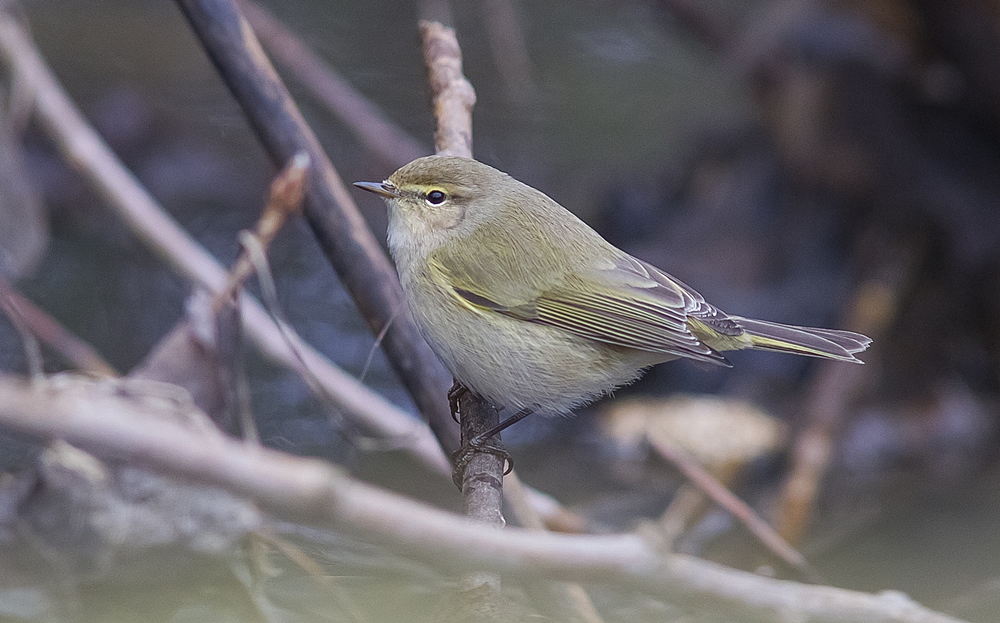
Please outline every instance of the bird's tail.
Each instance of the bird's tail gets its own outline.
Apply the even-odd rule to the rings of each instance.
[[[853,355],[866,350],[873,340],[864,335],[848,331],[795,326],[731,316],[746,332],[750,339],[753,348],[859,363],[864,363]]]

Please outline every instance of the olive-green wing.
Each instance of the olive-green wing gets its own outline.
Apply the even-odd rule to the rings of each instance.
[[[446,280],[458,296],[473,306],[529,322],[556,327],[586,338],[612,345],[724,365],[730,365],[724,357],[693,334],[688,325],[688,318],[694,316],[721,333],[741,333],[741,329],[688,287],[642,261],[624,255],[606,267],[568,275],[559,285],[546,290],[531,300],[495,300],[504,297],[490,296],[466,273],[441,263],[436,267],[447,275]]]

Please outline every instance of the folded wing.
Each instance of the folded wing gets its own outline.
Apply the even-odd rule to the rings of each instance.
[[[624,255],[605,268],[567,275],[561,283],[540,293],[532,301],[496,301],[464,275],[450,266],[439,265],[456,294],[471,305],[525,321],[555,327],[585,338],[611,345],[663,354],[669,357],[683,357],[720,365],[731,365],[724,357],[693,334],[688,325],[688,316],[695,316],[717,331],[740,335],[742,330],[690,288],[642,261]]]

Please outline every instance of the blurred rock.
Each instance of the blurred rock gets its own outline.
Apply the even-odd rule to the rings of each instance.
[[[680,448],[705,468],[724,479],[745,464],[781,448],[787,439],[787,429],[783,423],[756,407],[744,401],[706,396],[678,396],[665,399],[646,398],[612,401],[604,411],[604,429],[626,455],[645,455],[645,440],[653,439],[660,443]]]
[[[111,576],[120,580],[141,575],[149,581],[158,574],[177,574],[186,558],[206,556],[228,557],[244,537],[262,526],[262,517],[253,505],[218,488],[183,482],[129,465],[102,462],[91,455],[63,442],[55,442],[45,449],[34,466],[11,478],[31,483],[19,489],[23,496],[18,502],[16,515],[5,513],[0,530],[9,535],[29,536],[35,551],[73,581],[93,581]],[[150,417],[167,419],[212,436],[220,434],[203,413],[195,409],[183,389],[150,381],[93,380],[60,374],[45,388],[89,407],[113,409],[118,400],[136,401]]]

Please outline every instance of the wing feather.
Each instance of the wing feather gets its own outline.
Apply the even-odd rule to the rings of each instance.
[[[725,315],[706,303],[696,292],[653,267],[630,256],[623,256],[606,268],[567,275],[561,284],[544,291],[529,301],[496,301],[470,280],[468,275],[457,274],[455,267],[437,263],[437,269],[447,273],[446,283],[454,284],[452,290],[468,304],[524,321],[556,327],[582,337],[612,345],[724,365],[729,365],[725,357],[699,339],[690,329],[687,322],[689,316],[726,319]]]

